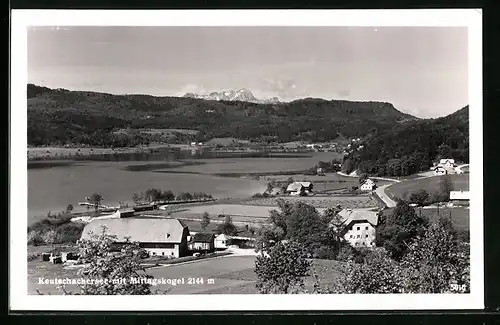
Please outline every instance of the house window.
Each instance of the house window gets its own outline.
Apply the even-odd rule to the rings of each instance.
[[[162,256],[166,255],[165,254],[165,252],[162,252]]]
[[[171,252],[172,257],[174,254],[174,252]]]
[[[358,240],[360,237],[360,235],[357,235]]]
[[[156,252],[153,252],[153,256],[156,256]]]
[[[367,227],[366,225],[365,230],[368,230],[368,226]]]
[[[353,234],[352,236],[351,234],[349,238],[353,238]]]
[[[360,229],[360,227],[357,227],[358,232]]]
[[[365,246],[365,242],[362,242],[362,245]]]
[[[365,238],[368,238],[368,235],[365,235]]]

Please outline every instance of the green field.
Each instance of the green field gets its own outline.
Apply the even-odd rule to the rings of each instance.
[[[410,180],[394,184],[386,188],[387,195],[393,198],[395,197],[397,198],[408,199],[409,195],[412,193],[422,189],[427,191],[428,193],[432,193],[438,190],[440,181],[445,177],[449,177],[453,185],[453,189],[458,191],[463,190],[469,190],[469,174],[456,174],[452,175],[435,176]]]
[[[438,209],[436,208],[416,208],[415,210],[417,214],[421,213],[421,215],[426,217],[430,220],[434,220],[441,216],[446,216],[451,218],[452,223],[454,227],[457,231],[469,231],[470,214],[470,210],[468,208],[460,207],[449,208],[447,207],[442,207]],[[394,208],[391,208],[384,210],[384,214],[387,215],[391,213]]]

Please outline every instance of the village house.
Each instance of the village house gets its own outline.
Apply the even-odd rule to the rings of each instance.
[[[214,245],[217,250],[222,250],[226,249],[230,246],[230,242],[231,238],[227,235],[223,234],[220,234],[216,236],[214,241]]]
[[[214,245],[215,243],[215,249],[220,250],[224,250],[234,245],[243,248],[255,247],[255,241],[256,241],[255,237],[246,236],[238,235],[232,235],[220,234],[215,237]]]
[[[210,252],[214,251],[215,247],[215,242],[214,244],[215,236],[213,233],[205,233],[199,232],[201,233],[190,233],[193,235],[188,237],[188,250],[191,251],[197,251]]]
[[[174,258],[185,256],[187,253],[187,238],[189,234],[188,227],[184,225],[181,221],[174,219],[146,218],[114,218],[116,219],[94,220],[87,224],[84,229],[81,238],[84,239],[91,239],[92,234],[99,235],[102,231],[102,226],[106,227],[106,232],[111,235],[116,236],[116,243],[120,244],[128,242],[138,242],[140,247],[144,248],[151,256],[166,256]]]
[[[435,175],[440,175],[455,174],[456,172],[454,159],[440,159],[439,163],[431,168],[431,170],[433,170]]]
[[[333,225],[342,228],[341,233],[344,239],[354,247],[374,247],[375,245],[376,228],[378,224],[378,212],[376,211],[362,210],[344,209],[337,214],[341,217],[342,223],[339,225]]]
[[[455,162],[454,159],[440,159],[438,166],[441,166],[446,168],[450,168],[455,166]]]
[[[290,184],[289,184],[286,190],[286,193],[293,196],[298,195],[307,195],[311,193],[312,191],[313,186],[311,182],[294,182]]]
[[[450,191],[450,201],[453,205],[462,206],[468,206],[470,203],[470,198],[469,191]]]
[[[370,179],[367,179],[360,187],[361,190],[364,191],[373,191],[376,187],[376,185],[374,181]]]

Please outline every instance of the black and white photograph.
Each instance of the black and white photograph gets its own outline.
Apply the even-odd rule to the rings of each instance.
[[[21,12],[13,14],[13,31],[22,33],[12,44],[11,171],[11,300],[26,309],[127,308],[127,304],[150,310],[372,309],[483,308],[481,11],[471,10],[385,11],[213,11],[133,13],[121,12]],[[133,302],[138,295],[148,295],[151,303]]]

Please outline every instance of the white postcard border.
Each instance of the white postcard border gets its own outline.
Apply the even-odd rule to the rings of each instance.
[[[141,311],[234,310],[399,310],[474,309],[484,309],[483,206],[482,89],[482,11],[478,9],[452,9],[426,10],[227,10],[207,11],[191,10],[169,11],[25,10],[12,10],[11,65],[11,133],[10,216],[9,307],[13,310],[72,310],[79,311],[92,310]],[[27,82],[27,33],[25,29],[29,26],[346,26],[467,26],[469,30],[470,161],[471,165],[470,191],[472,195],[470,209],[471,269],[471,294],[397,295],[390,294],[380,295],[282,295],[278,298],[272,295],[209,295],[175,295],[153,296],[40,296],[27,294],[27,264],[26,260],[27,244],[27,216],[20,211],[27,211],[27,110],[26,88]]]

